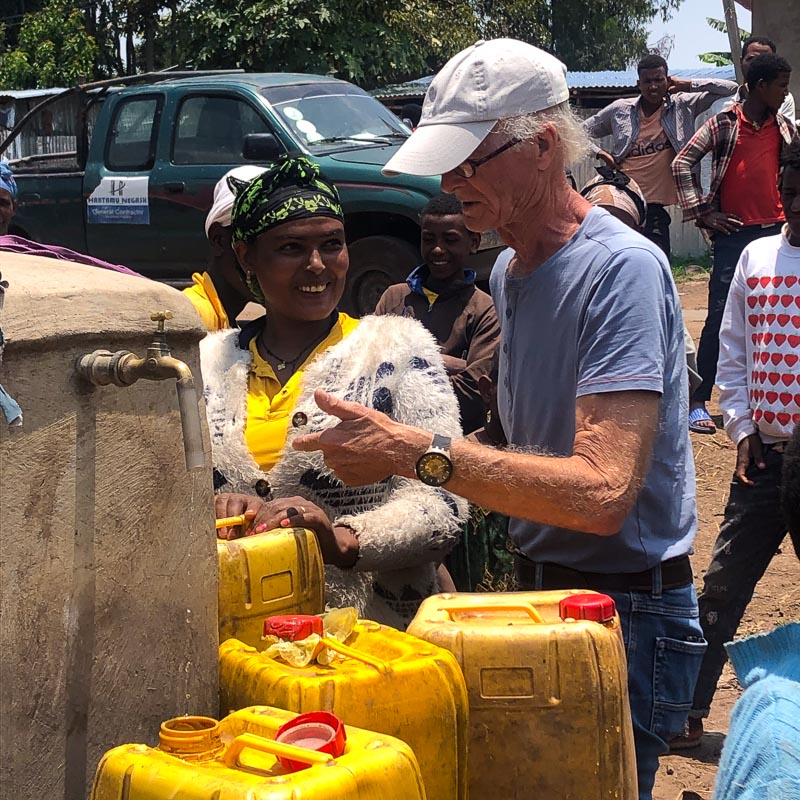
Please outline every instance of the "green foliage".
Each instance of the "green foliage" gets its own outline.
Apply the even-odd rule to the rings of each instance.
[[[40,88],[62,85],[71,85],[92,75],[96,48],[95,40],[86,32],[84,16],[66,0],[50,0],[41,10],[25,16],[20,29],[16,48],[8,50],[0,58],[0,86],[17,89]]]
[[[711,64],[718,67],[732,65],[733,63],[731,52],[718,52],[707,52],[698,55],[698,58],[705,63]],[[710,27],[718,32],[727,33],[727,23],[723,20],[708,18],[706,20]],[[751,33],[743,29],[739,28],[739,32],[740,40],[743,41],[749,37]]]

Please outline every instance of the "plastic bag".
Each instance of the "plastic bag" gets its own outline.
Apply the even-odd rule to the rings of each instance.
[[[263,655],[281,660],[293,667],[304,667],[315,661],[324,666],[330,665],[335,658],[342,658],[334,651],[325,647],[324,642],[318,634],[312,634],[306,638],[293,642],[284,640],[274,636],[267,636],[262,639],[266,647]],[[322,615],[324,634],[344,644],[351,635],[358,618],[357,609],[350,607],[331,610]]]

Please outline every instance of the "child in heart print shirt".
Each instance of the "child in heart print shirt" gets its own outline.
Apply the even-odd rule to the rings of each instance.
[[[787,220],[780,235],[761,238],[745,247],[733,275],[721,327],[717,380],[726,432],[737,447],[737,460],[725,513],[699,600],[700,620],[708,646],[704,656],[685,735],[673,742],[673,750],[699,743],[703,730],[702,719],[707,716],[726,657],[723,645],[733,638],[755,588],[788,531],[779,507],[783,455],[795,427],[800,425],[800,142],[796,138],[785,155],[780,196]]]

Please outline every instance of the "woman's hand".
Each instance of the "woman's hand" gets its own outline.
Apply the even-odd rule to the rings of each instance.
[[[215,495],[215,516],[217,520],[232,517],[245,515],[247,525],[225,527],[217,529],[217,538],[228,540],[238,538],[243,535],[252,523],[264,504],[264,500],[256,496],[230,493],[223,493]]]
[[[334,526],[323,510],[304,498],[296,496],[288,498],[282,498],[266,503],[252,524],[253,532],[258,533],[277,528],[301,527],[313,531],[319,544],[324,563],[331,564],[344,568],[352,567],[358,558],[358,541],[352,530],[344,526]]]

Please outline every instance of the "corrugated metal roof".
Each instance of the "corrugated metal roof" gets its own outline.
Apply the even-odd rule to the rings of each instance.
[[[16,99],[25,99],[55,95],[67,90],[63,88],[33,89],[25,90],[8,90],[0,88],[0,97],[10,97]]]
[[[632,88],[637,85],[638,75],[636,70],[629,70],[625,71],[568,72],[567,79],[568,84],[571,89],[604,88]],[[675,69],[669,71],[673,77],[688,79],[702,79],[706,78],[735,80],[735,73],[733,65],[722,67],[704,67],[685,69]]]
[[[635,88],[638,80],[637,70],[615,71],[568,72],[567,81],[570,89],[613,88]],[[423,97],[434,76],[427,76],[417,80],[375,89],[369,93],[379,99],[388,99],[398,97]],[[721,67],[702,67],[670,70],[673,77],[697,79],[709,78],[735,80],[734,66]]]

